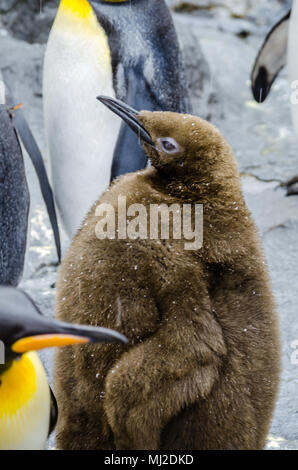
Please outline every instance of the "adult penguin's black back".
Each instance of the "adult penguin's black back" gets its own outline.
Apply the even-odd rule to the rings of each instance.
[[[9,112],[5,104],[0,104],[0,284],[16,286],[20,280],[23,270],[26,249],[28,218],[30,199],[26,177],[22,152]]]
[[[107,34],[111,51],[114,87],[117,97],[136,109],[165,110],[183,113],[187,113],[191,111],[178,41],[171,14],[164,0],[136,0],[117,2],[113,2],[102,0],[95,0],[91,3],[101,22]],[[125,173],[141,169],[146,166],[147,158],[136,136],[128,127],[122,124],[115,151],[112,168],[111,179]],[[134,154],[138,147],[138,155]]]
[[[135,0],[119,2],[116,6],[114,2],[103,0],[92,0],[91,4],[107,34],[112,55],[112,60],[114,87],[118,98],[126,96],[134,89],[139,94],[135,99],[143,103],[150,101],[150,107],[167,108],[171,111],[185,112],[190,109],[182,68],[181,57],[176,33],[170,12],[164,0]],[[129,78],[130,73],[137,79],[139,83],[130,83]]]

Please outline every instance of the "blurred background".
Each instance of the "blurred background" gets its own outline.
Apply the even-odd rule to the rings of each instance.
[[[270,449],[298,449],[298,367],[295,349],[298,343],[298,197],[286,198],[280,183],[298,174],[298,145],[291,121],[287,71],[285,67],[275,84],[265,104],[259,106],[253,100],[250,88],[250,74],[257,53],[267,33],[276,21],[284,15],[291,6],[291,0],[168,0],[173,16],[181,46],[194,113],[216,124],[232,146],[238,162],[242,178],[244,195],[259,229],[269,267],[281,324],[283,347],[283,374],[279,398],[267,446]],[[47,153],[44,136],[42,106],[42,71],[45,46],[59,0],[0,0],[0,69],[5,80],[12,90],[17,101],[24,104],[24,110],[46,161]],[[54,242],[36,178],[30,162],[25,154],[25,159],[31,195],[31,238],[26,269],[21,287],[31,295],[45,314],[52,315],[54,310],[54,286],[56,274]],[[48,373],[51,371],[52,353],[46,352],[43,357]],[[48,446],[54,446],[53,438]]]

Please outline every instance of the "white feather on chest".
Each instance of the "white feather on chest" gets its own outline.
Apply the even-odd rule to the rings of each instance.
[[[51,171],[55,197],[65,228],[69,236],[73,235],[94,202],[109,185],[111,167],[114,148],[120,128],[120,120],[95,99],[99,94],[115,96],[113,84],[111,61],[106,36],[99,24],[87,24],[76,17],[59,14],[57,17],[48,42],[44,67],[44,100],[45,124],[51,163]]]

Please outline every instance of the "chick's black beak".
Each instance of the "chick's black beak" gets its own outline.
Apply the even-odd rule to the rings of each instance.
[[[139,136],[140,140],[141,139],[149,145],[153,147],[155,146],[152,140],[150,135],[138,118],[139,112],[135,110],[123,102],[122,101],[105,96],[99,96],[96,98],[129,125],[128,126]]]

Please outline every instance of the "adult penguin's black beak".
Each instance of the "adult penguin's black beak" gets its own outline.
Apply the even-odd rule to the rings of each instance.
[[[119,342],[124,344],[128,341],[123,335],[111,329],[71,324],[54,320],[54,319],[43,316],[30,297],[26,295],[23,291],[13,288],[0,286],[0,339],[4,345],[8,358],[13,357],[27,352],[55,346],[65,346],[73,344],[92,343],[100,343],[104,342],[113,343]]]
[[[127,343],[127,339],[119,333],[113,330],[100,327],[91,327],[87,326],[73,325],[48,319],[41,317],[40,321],[36,320],[35,325],[27,328],[24,321],[24,334],[26,335],[14,340],[10,347],[13,352],[18,354],[22,354],[29,351],[33,351],[51,347],[61,347],[75,344],[94,343],[115,343],[119,342],[123,343]]]
[[[142,124],[138,119],[139,112],[134,109],[123,102],[122,101],[105,96],[98,96],[97,99],[123,120],[139,137],[141,139],[149,145],[153,147],[155,146],[152,140],[150,135]]]

